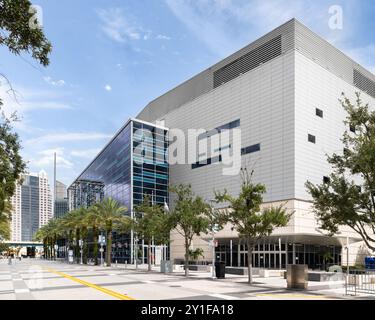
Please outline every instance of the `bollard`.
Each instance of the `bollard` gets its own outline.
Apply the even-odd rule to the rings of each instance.
[[[125,269],[127,269],[127,260],[125,260]]]
[[[117,259],[115,262],[115,266],[117,269]]]

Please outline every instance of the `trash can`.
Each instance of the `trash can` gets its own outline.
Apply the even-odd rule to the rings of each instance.
[[[288,265],[287,268],[287,288],[290,289],[307,289],[308,285],[308,266],[306,265]]]
[[[225,262],[215,262],[215,270],[216,278],[220,279],[224,279],[225,277]]]

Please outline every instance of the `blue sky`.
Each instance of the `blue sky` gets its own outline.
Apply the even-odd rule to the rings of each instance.
[[[19,57],[13,56],[4,48],[0,48],[0,70],[8,77],[17,93],[17,101],[7,94],[7,86],[3,81],[0,90],[7,112],[17,109],[23,120],[15,125],[22,140],[24,158],[28,161],[28,170],[34,173],[44,168],[52,179],[54,150],[58,155],[58,179],[69,185],[129,117],[135,116],[150,101],[187,79],[290,19],[295,17],[366,67],[375,72],[375,22],[375,1],[354,0],[336,1],[259,0],[63,0],[34,0],[42,9],[44,31],[53,45],[50,67],[42,68],[26,54]],[[330,18],[329,8],[333,5],[343,6],[343,30],[330,30],[328,22]]]

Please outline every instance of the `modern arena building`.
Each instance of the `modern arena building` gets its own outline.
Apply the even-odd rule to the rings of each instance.
[[[239,172],[226,175],[224,169],[231,166],[223,158],[224,152],[240,151],[240,167],[254,169],[254,181],[264,183],[268,189],[264,199],[264,206],[284,204],[293,215],[287,227],[277,229],[270,237],[261,241],[253,254],[253,267],[285,268],[286,264],[306,264],[311,268],[319,267],[323,262],[322,252],[331,253],[333,264],[347,264],[346,251],[348,246],[350,264],[360,263],[368,251],[359,236],[348,228],[344,228],[334,237],[325,236],[318,228],[318,224],[311,210],[311,198],[305,189],[305,182],[321,183],[330,174],[330,167],[326,160],[326,155],[343,149],[341,138],[346,128],[343,122],[346,115],[338,100],[343,92],[351,99],[355,99],[355,92],[361,92],[364,101],[375,107],[375,76],[296,20],[292,19],[254,42],[149,103],[134,119],[130,119],[69,188],[70,208],[87,205],[109,195],[128,207],[131,215],[134,207],[146,194],[150,194],[157,203],[169,203],[168,185],[191,184],[194,192],[208,201],[214,197],[214,190],[226,190],[233,195],[239,194],[241,183]],[[229,266],[245,266],[247,260],[245,246],[231,226],[227,226],[215,235],[218,242],[215,255]],[[194,141],[186,141],[185,164],[156,159],[158,154],[166,153],[168,145],[165,141],[155,147],[157,140],[176,129],[182,130],[188,137],[188,130],[204,128]],[[134,261],[134,235],[116,236],[113,249],[113,259]],[[149,142],[151,154],[143,164],[137,163],[136,147],[143,138],[139,136],[139,130],[147,129],[152,132]],[[169,256],[172,261],[183,259],[184,253],[183,241],[177,233],[172,232]],[[193,247],[203,247],[205,260],[212,260],[212,249],[209,245],[210,234],[194,240]],[[217,143],[218,134],[225,131],[231,133],[228,141],[217,148],[199,148],[207,143],[211,146]],[[169,157],[177,156],[170,153]]]

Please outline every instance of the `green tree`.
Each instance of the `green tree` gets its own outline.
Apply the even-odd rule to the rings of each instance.
[[[375,250],[375,134],[375,112],[369,110],[369,105],[363,102],[358,92],[354,104],[343,94],[341,104],[347,114],[344,124],[352,130],[345,130],[342,138],[343,146],[343,152],[326,156],[329,164],[333,167],[328,181],[315,185],[309,181],[305,183],[306,187],[313,199],[313,211],[320,222],[322,229],[327,231],[331,235],[338,233],[340,226],[348,226],[359,235],[370,249]]]
[[[200,234],[209,232],[210,221],[208,217],[211,211],[210,206],[200,197],[195,195],[192,191],[190,185],[179,185],[171,188],[171,192],[175,194],[177,198],[173,209],[170,214],[171,227],[184,238],[185,256],[184,254],[185,266],[185,276],[189,277],[189,250],[194,236],[200,236]]]
[[[10,119],[6,118],[4,114],[1,111],[0,118],[0,214],[5,213],[6,209],[9,209],[9,199],[14,194],[17,182],[19,182],[21,175],[24,171],[26,166],[20,155],[21,146],[20,145],[18,134],[13,131],[11,124],[15,116]],[[0,112],[1,110],[1,100],[0,102]]]
[[[91,233],[93,249],[92,251],[93,253],[94,264],[97,265],[99,264],[98,259],[99,250],[98,249],[98,241],[101,223],[101,219],[100,214],[96,206],[92,206],[88,208],[87,214],[84,219],[87,226],[91,229]]]
[[[45,67],[49,64],[49,60],[48,56],[52,49],[51,43],[46,38],[41,28],[35,18],[35,10],[31,9],[31,4],[29,0],[0,0],[0,45],[6,46],[12,54],[19,55],[24,52],[30,53],[32,57]],[[5,203],[14,193],[16,184],[24,171],[26,166],[19,153],[21,148],[18,135],[13,131],[12,122],[17,120],[17,116],[13,113],[10,117],[6,117],[2,110],[2,101],[0,96],[0,215],[4,212]],[[11,92],[13,90],[6,76],[0,72],[0,77],[4,78],[10,86]],[[6,228],[4,220],[1,228]]]
[[[258,183],[256,184],[252,182],[253,170],[250,174],[246,169],[241,169],[242,185],[239,195],[236,197],[229,195],[226,190],[223,193],[215,192],[216,198],[218,202],[224,203],[228,204],[227,208],[222,210],[226,211],[228,221],[238,233],[240,238],[244,239],[247,245],[248,283],[252,285],[252,253],[256,244],[260,239],[271,235],[271,234],[276,227],[282,227],[287,225],[291,215],[286,213],[282,206],[261,209],[261,205],[263,201],[263,196],[266,191],[265,185]]]
[[[2,202],[1,201],[2,208],[0,211],[0,241],[9,239],[10,235],[10,226],[9,222],[11,218],[11,210],[12,208],[10,203],[7,199]]]
[[[57,255],[54,247],[57,242],[57,238],[62,234],[61,223],[61,219],[51,219],[47,224],[38,229],[33,238],[38,241],[42,241],[44,248],[44,257],[47,259],[56,259]]]
[[[141,204],[134,208],[135,212],[135,216],[133,222],[133,229],[136,234],[140,237],[144,239],[148,246],[148,252],[147,256],[148,266],[148,271],[151,271],[151,252],[152,240],[157,245],[165,244],[169,242],[171,227],[169,216],[164,211],[163,207],[157,204],[152,203],[149,196],[146,196]]]
[[[195,261],[199,259],[199,257],[205,258],[204,257],[204,250],[201,248],[197,248],[193,250],[191,248],[189,251],[189,256],[191,259]]]
[[[76,210],[72,210],[62,217],[61,225],[65,232],[65,235],[67,235],[67,247],[66,245],[67,254],[70,249],[73,249],[76,259],[78,259],[77,254],[77,224],[78,218],[80,215],[78,211]],[[79,237],[79,233],[78,231],[78,235]]]
[[[14,54],[19,55],[23,52],[30,53],[32,57],[45,67],[49,64],[49,60],[48,56],[52,49],[52,45],[46,38],[40,24],[36,19],[35,10],[31,7],[32,5],[29,0],[0,0],[0,31],[0,45],[5,45]]]
[[[124,213],[127,212],[127,208],[121,205],[115,200],[111,198],[106,198],[101,202],[96,204],[97,209],[100,217],[100,222],[101,228],[105,230],[106,238],[106,262],[107,266],[111,266],[112,239],[112,232],[117,228],[116,224],[117,225],[123,222]]]

